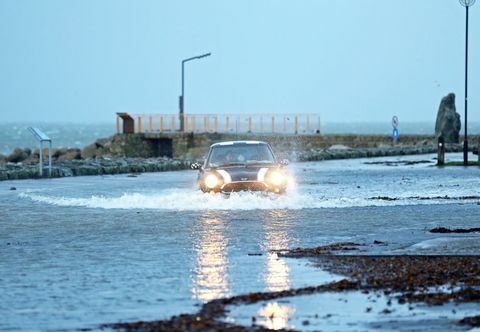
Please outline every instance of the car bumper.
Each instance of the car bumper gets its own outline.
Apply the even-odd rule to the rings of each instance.
[[[275,187],[269,186],[266,182],[260,181],[233,181],[235,182],[230,182],[212,190],[208,190],[207,188],[200,188],[205,192],[217,192],[226,193],[247,191],[258,192],[265,192],[282,193],[286,190],[286,186]]]

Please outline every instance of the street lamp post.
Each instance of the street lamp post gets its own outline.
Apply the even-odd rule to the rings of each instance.
[[[463,149],[464,159],[464,165],[467,166],[468,164],[468,146],[467,125],[468,93],[468,34],[469,12],[469,7],[475,3],[475,0],[459,0],[460,4],[466,8],[466,22],[465,45],[465,102],[464,108],[465,112],[464,121],[465,122],[464,127],[464,145]]]
[[[184,132],[185,128],[184,123],[184,65],[186,62],[207,57],[211,55],[211,53],[207,53],[202,55],[201,55],[182,60],[182,78],[181,95],[179,98],[179,110],[180,128],[180,132]]]

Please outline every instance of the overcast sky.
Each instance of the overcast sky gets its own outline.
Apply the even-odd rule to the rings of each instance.
[[[0,111],[2,118],[15,121],[113,121],[115,112],[148,113],[178,113],[178,98],[181,87],[181,59],[212,51],[211,57],[187,63],[185,112],[190,113],[279,113],[300,112],[319,113],[324,122],[359,121],[389,121],[394,113],[403,121],[434,121],[441,97],[452,91],[457,94],[457,110],[463,117],[464,51],[465,10],[457,0],[341,0],[282,1],[246,0],[239,1],[81,0],[0,0]],[[470,8],[470,89],[469,120],[480,122],[480,3]]]

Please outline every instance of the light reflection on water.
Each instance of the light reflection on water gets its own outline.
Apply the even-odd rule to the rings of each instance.
[[[257,315],[263,318],[264,320],[262,324],[265,328],[275,330],[283,329],[287,328],[289,318],[295,313],[295,307],[288,305],[284,305],[277,302],[270,302],[258,310]]]
[[[191,290],[193,298],[205,302],[231,295],[232,291],[229,283],[228,258],[228,235],[230,231],[228,220],[225,216],[229,212],[221,211],[207,211],[201,215],[192,232],[193,244],[195,255],[195,265],[191,274],[192,286]],[[264,284],[263,291],[279,291],[291,288],[290,271],[288,266],[284,259],[279,257],[272,250],[287,249],[291,240],[288,223],[279,222],[288,217],[288,210],[272,210],[265,216],[260,229],[263,234],[257,234],[265,239],[261,245],[262,251],[267,253],[263,256],[265,267],[260,276]],[[289,317],[294,314],[296,308],[276,302],[270,303],[258,310],[258,316],[264,318],[266,328],[281,329],[287,327]]]
[[[264,223],[265,241],[262,248],[267,252],[266,272],[264,278],[266,286],[265,291],[278,291],[290,288],[289,269],[284,260],[279,258],[276,253],[271,251],[283,249],[288,249],[290,240],[287,225],[284,224],[280,225],[276,222],[272,227],[272,223]],[[287,211],[283,210],[273,210],[269,212],[269,219],[275,220],[287,217],[288,215]]]
[[[218,213],[207,212],[200,217],[198,223],[193,231],[198,236],[194,236],[194,247],[196,254],[196,264],[192,278],[194,285],[192,289],[193,298],[206,302],[218,298],[224,297],[229,295],[229,288],[227,266],[228,262],[227,257],[227,251],[228,241],[225,235],[225,220],[218,217]]]
[[[284,259],[278,257],[276,253],[272,252],[273,250],[288,249],[290,240],[288,230],[288,226],[280,227],[277,225],[273,226],[269,223],[264,223],[265,239],[264,248],[267,253],[266,271],[264,278],[266,286],[265,291],[279,291],[291,288],[289,269]],[[289,317],[294,314],[295,308],[276,302],[271,302],[257,311],[258,316],[264,318],[264,326],[269,329],[282,329],[287,327]],[[288,213],[284,210],[272,210],[269,214],[273,220],[287,217]]]

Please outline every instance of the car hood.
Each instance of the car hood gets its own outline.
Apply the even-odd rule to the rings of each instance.
[[[240,167],[235,167],[217,168],[216,170],[223,178],[226,183],[230,182],[245,181],[264,181],[265,176],[269,168],[273,168],[271,167],[249,166],[246,167],[244,166],[238,166]]]

